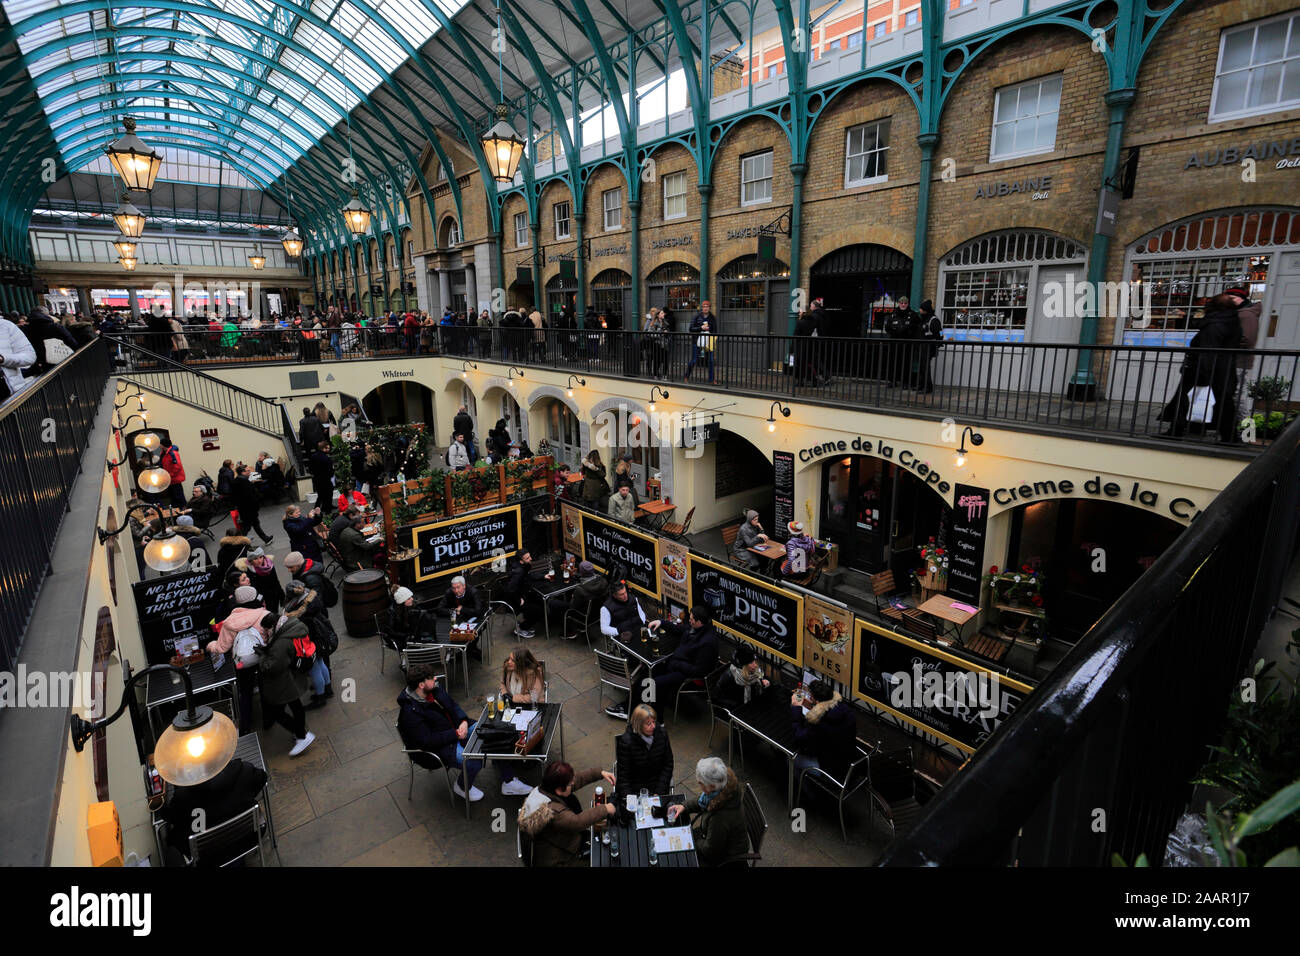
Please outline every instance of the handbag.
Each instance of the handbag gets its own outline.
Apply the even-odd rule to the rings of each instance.
[[[73,349],[60,339],[54,338],[44,339],[44,354],[46,362],[50,365],[56,365],[73,354]]]
[[[1212,389],[1208,386],[1197,386],[1189,390],[1187,394],[1189,405],[1187,416],[1187,420],[1192,423],[1206,424],[1212,421],[1216,401]]]
[[[233,650],[237,661],[246,667],[257,666],[259,662],[256,648],[266,646],[261,631],[253,627],[242,629],[236,634],[233,644]]]
[[[512,724],[496,719],[482,721],[477,725],[478,739],[485,748],[500,748],[513,746],[519,737],[519,732]]]

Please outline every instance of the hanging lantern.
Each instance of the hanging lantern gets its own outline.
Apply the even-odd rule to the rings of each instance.
[[[121,203],[114,211],[113,218],[123,236],[131,238],[137,238],[142,234],[147,217],[124,197]]]
[[[120,235],[112,244],[122,257],[131,257],[135,255],[137,244],[130,236],[124,235]]]
[[[266,257],[260,254],[249,255],[249,262],[254,270],[261,270],[265,267]]]
[[[132,117],[126,117],[123,122],[127,134],[106,148],[105,152],[128,190],[149,192],[153,188],[162,164],[162,156],[134,134],[136,124]]]
[[[135,271],[139,260],[135,257],[128,257],[124,256],[119,258],[119,263],[125,271],[130,272]]]
[[[301,254],[304,243],[300,236],[295,231],[291,230],[282,237],[281,241],[286,254],[289,258],[298,258]]]
[[[365,234],[369,229],[372,211],[363,204],[356,190],[353,190],[350,201],[343,207],[342,211],[346,226],[353,235],[360,236]]]
[[[526,145],[507,120],[508,108],[503,102],[496,106],[497,122],[481,139],[481,144],[494,179],[499,182],[512,182],[515,176]]]

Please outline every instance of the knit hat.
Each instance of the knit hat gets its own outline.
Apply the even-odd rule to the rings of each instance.
[[[286,557],[283,563],[285,568],[291,571],[295,571],[301,568],[305,563],[304,555],[297,551],[292,551]]]
[[[259,602],[259,595],[256,589],[247,585],[237,587],[234,593],[234,599],[236,604],[241,605],[255,603]]]
[[[583,574],[589,574],[594,573],[595,569],[594,565],[589,561],[584,560],[578,565],[579,572]]]
[[[293,595],[298,595],[303,593],[307,590],[305,583],[299,580],[292,580],[285,587],[286,594]]]
[[[787,528],[790,533],[796,535],[801,535],[804,529],[802,523],[798,521],[792,521],[788,523]]]
[[[249,551],[246,556],[250,559],[255,559],[265,557],[265,552],[263,548],[259,547]]]
[[[195,523],[193,517],[189,515],[180,515],[176,520],[176,525],[180,527],[194,527]]]
[[[758,513],[752,509],[747,509],[744,513],[744,518],[746,522],[752,521],[754,518],[758,517]]]
[[[400,605],[413,598],[414,594],[409,588],[403,587],[399,587],[393,594],[393,599],[396,604]]]
[[[921,303],[921,311],[928,312],[934,312],[934,307],[932,301],[927,299]]]

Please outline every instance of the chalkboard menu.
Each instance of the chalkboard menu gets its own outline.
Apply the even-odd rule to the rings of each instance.
[[[936,736],[965,751],[973,753],[1022,702],[1033,688],[934,648],[859,620],[853,695],[898,716],[919,729]]]
[[[186,637],[195,636],[203,647],[212,637],[211,624],[220,602],[218,568],[210,567],[201,571],[189,571],[135,583],[133,591],[145,654],[149,665],[169,663],[174,654],[176,641]]]
[[[585,512],[581,513],[584,557],[603,574],[616,565],[621,566],[629,586],[657,600],[659,596],[658,551],[658,539],[632,530],[626,525]]]
[[[520,506],[514,506],[473,513],[462,517],[401,529],[410,533],[413,547],[421,549],[416,568],[416,582],[422,582],[454,571],[459,572],[490,562],[503,555],[508,557],[520,549],[522,540]]]
[[[781,533],[794,518],[794,452],[773,451],[774,480],[773,481],[775,508],[774,523],[774,533]]]
[[[952,513],[952,527],[951,542],[948,548],[951,558],[947,594],[978,606],[980,602],[981,585],[984,568],[984,554],[990,496],[988,489],[958,483],[955,487],[955,507]]]
[[[768,652],[797,665],[802,663],[803,600],[801,596],[692,554],[689,559],[688,579],[691,606],[702,605],[711,609],[715,627],[751,642]]]

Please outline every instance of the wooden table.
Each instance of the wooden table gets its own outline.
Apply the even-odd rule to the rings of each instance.
[[[650,526],[656,529],[662,528],[667,519],[668,515],[675,511],[676,506],[662,500],[646,501],[636,508],[637,513],[646,517]],[[657,518],[657,524],[653,521]]]
[[[770,540],[761,547],[751,547],[746,549],[769,562],[763,571],[774,578],[782,560],[786,558],[786,549],[783,543]]]
[[[977,608],[974,612],[963,610],[953,605],[961,603],[946,595],[939,594],[933,596],[918,606],[918,610],[932,615],[954,625],[959,643],[965,643],[962,627],[979,613]]]

